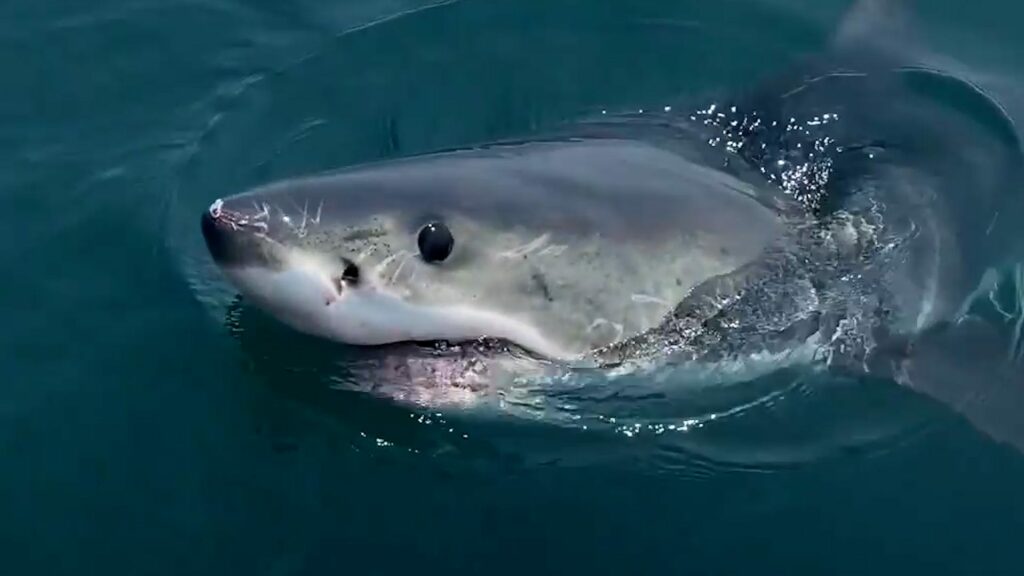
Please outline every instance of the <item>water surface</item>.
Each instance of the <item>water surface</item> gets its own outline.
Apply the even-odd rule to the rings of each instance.
[[[824,46],[848,2],[783,0],[679,1],[463,1],[363,0],[359,2],[202,0],[65,2],[21,0],[0,8],[0,61],[7,72],[0,96],[0,220],[5,320],[0,380],[0,571],[6,574],[266,574],[389,573],[402,571],[735,574],[865,573],[1020,574],[1024,510],[1024,455],[984,434],[948,406],[885,381],[790,381],[693,395],[688,430],[554,427],[514,418],[476,418],[412,410],[341,387],[336,369],[357,356],[258,320],[239,325],[231,290],[220,281],[202,246],[197,216],[213,199],[271,179],[534,131],[604,109],[651,107],[729,90]],[[929,2],[920,27],[930,45],[1000,89],[1012,115],[1023,111],[1016,86],[1024,49],[1016,24],[1024,14],[1016,2]]]

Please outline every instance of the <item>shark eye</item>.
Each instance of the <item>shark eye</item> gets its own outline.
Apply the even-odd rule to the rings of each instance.
[[[419,231],[417,241],[418,247],[422,258],[429,263],[438,263],[444,261],[451,253],[453,248],[454,242],[453,236],[447,226],[441,222],[435,221],[426,225]]]

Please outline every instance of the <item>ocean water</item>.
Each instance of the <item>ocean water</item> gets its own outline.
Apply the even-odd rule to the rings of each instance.
[[[337,370],[359,361],[359,353],[299,336],[266,319],[241,319],[237,300],[212,267],[199,236],[198,215],[212,200],[261,182],[362,162],[532,132],[604,109],[642,107],[735,89],[827,44],[850,2],[815,0],[535,0],[298,0],[290,3],[265,0],[13,0],[0,7],[0,62],[6,73],[0,95],[0,253],[4,326],[0,362],[0,574],[388,574],[392,573],[793,574],[1024,574],[1024,445],[986,429],[947,401],[881,380],[835,380],[693,392],[681,430],[616,423],[590,430],[501,415],[489,417],[412,409],[344,387]],[[999,93],[1011,120],[1024,114],[1024,42],[1018,34],[1024,8],[1007,0],[917,2],[919,41]],[[1003,402],[1002,429],[1020,429],[1024,405]],[[987,377],[966,368],[964,380]]]

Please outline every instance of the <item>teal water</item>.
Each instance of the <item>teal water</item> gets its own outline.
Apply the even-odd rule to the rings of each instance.
[[[6,72],[0,96],[0,259],[4,270],[0,418],[0,574],[366,574],[434,571],[451,573],[790,574],[1020,574],[1024,502],[1024,458],[1019,447],[995,439],[945,404],[885,381],[810,383],[788,391],[787,399],[737,411],[738,398],[695,395],[693,413],[724,414],[668,441],[660,434],[570,430],[506,419],[477,419],[412,410],[338,386],[334,363],[351,355],[266,323],[239,330],[230,289],[220,281],[203,248],[196,218],[212,200],[260,182],[375,159],[525,133],[605,108],[641,107],[736,87],[826,43],[848,2],[784,0],[656,1],[359,0],[351,2],[242,0],[18,1],[0,7],[0,62]],[[1024,48],[1017,32],[1023,9],[1011,1],[946,2],[921,10],[921,28],[929,43],[1013,95]],[[1024,109],[1009,97],[1011,116]]]

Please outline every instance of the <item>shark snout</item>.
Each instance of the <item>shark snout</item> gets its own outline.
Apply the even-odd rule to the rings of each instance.
[[[225,208],[222,200],[218,200],[201,214],[201,229],[208,251],[215,262],[222,267],[245,267],[258,266],[267,267],[275,261],[272,241],[267,236],[267,223],[256,215],[233,211]]]

